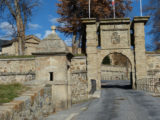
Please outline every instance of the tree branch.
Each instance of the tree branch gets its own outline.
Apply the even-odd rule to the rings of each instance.
[[[9,2],[6,0],[5,0],[5,4],[6,4],[13,17],[16,18],[16,14],[12,7],[11,6],[10,2]]]

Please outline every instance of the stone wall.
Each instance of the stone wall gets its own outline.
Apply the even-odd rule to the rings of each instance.
[[[159,95],[160,91],[160,79],[158,78],[145,78],[137,80],[137,90],[141,90],[154,93],[158,93]]]
[[[147,69],[148,73],[147,71],[148,76],[150,76],[160,78],[160,54],[146,54],[146,59],[147,57],[146,61],[147,59]]]
[[[25,55],[32,55],[32,53],[35,53],[36,49],[38,45],[39,44],[34,44],[26,43],[25,46],[26,47],[25,51]]]
[[[44,87],[35,87],[31,89],[25,93],[21,96],[16,98],[11,102],[10,103],[6,103],[0,106],[0,120],[44,120],[44,117],[48,115],[48,114],[53,112],[54,111],[54,107],[52,101],[52,89],[51,85],[47,85]]]
[[[158,93],[159,95],[160,91],[160,55],[158,54],[153,53],[155,52],[147,52],[146,56],[147,68],[147,74],[146,78],[140,79],[138,79],[136,83],[137,85],[137,89],[139,90],[148,91],[146,92]]]
[[[130,72],[128,70],[128,74],[127,71],[126,67],[112,66],[107,65],[103,65],[102,67],[101,65],[101,80],[129,80],[129,76]]]
[[[12,83],[17,82],[23,83],[27,81],[30,81],[35,79],[35,59],[33,58],[14,58],[12,59],[0,59],[0,84]]]
[[[71,69],[70,67],[71,73],[71,94],[72,104],[74,104],[80,102],[81,102],[88,99],[88,82],[87,78],[86,63],[86,57],[74,57],[71,62]]]
[[[18,46],[18,42],[14,42],[12,45],[8,46],[2,47],[2,54],[13,55],[18,55],[18,48],[17,50]]]

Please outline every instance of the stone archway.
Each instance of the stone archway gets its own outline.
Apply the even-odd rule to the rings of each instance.
[[[127,56],[122,54],[122,53],[115,52],[113,53],[109,53],[109,54],[105,56],[101,62],[100,77],[101,83],[107,80],[128,80],[130,81],[130,85],[135,84],[134,82],[133,84],[133,77],[132,72],[133,74],[132,64],[130,60]]]
[[[132,78],[131,82],[132,88],[135,88],[136,83],[135,76],[135,67],[134,54],[133,53],[130,49],[126,50],[128,49],[125,50],[121,49],[123,50],[115,49],[113,50],[100,50],[98,53],[98,58],[99,58],[97,62],[98,62],[98,74],[99,88],[101,85],[101,81],[100,83],[101,79],[101,64],[103,60],[107,55],[114,54],[115,53],[120,54],[126,57],[130,63],[131,67],[132,74]]]

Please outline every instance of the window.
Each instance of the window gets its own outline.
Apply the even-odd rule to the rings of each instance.
[[[54,79],[54,73],[52,72],[50,72],[50,81],[53,81]]]

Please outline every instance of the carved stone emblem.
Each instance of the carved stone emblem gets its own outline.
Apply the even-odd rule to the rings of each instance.
[[[120,35],[118,35],[118,32],[113,32],[111,38],[111,42],[114,44],[120,44]]]

